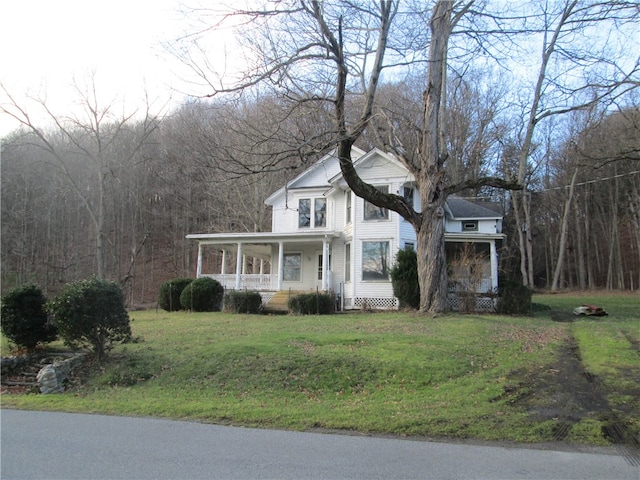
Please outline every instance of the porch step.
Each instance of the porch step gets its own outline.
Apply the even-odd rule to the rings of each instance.
[[[285,290],[275,292],[269,301],[263,307],[263,312],[282,313],[289,313],[288,303],[289,299],[300,294],[307,293],[309,291]]]

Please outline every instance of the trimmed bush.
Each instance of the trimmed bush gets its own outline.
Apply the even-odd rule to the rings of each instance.
[[[39,287],[35,285],[26,285],[10,291],[2,297],[1,312],[1,326],[3,334],[15,345],[29,349],[35,348],[38,343],[47,343],[56,339],[56,327],[48,320],[45,308],[46,298]]]
[[[233,313],[248,313],[253,314],[260,313],[262,306],[262,297],[257,291],[229,291],[224,297],[224,310]]]
[[[193,281],[185,287],[180,296],[180,302],[183,308],[189,310],[196,312],[205,312],[220,311],[224,293],[224,287],[217,281],[208,277],[202,277]]]
[[[114,344],[127,341],[131,339],[130,319],[125,307],[124,296],[119,284],[95,277],[90,279],[79,281],[66,285],[58,296],[46,305],[47,310],[52,314],[60,336],[70,348],[91,348],[100,362]]]
[[[515,314],[520,315],[525,314],[531,314],[532,310],[532,304],[531,300],[533,291],[519,282],[511,280],[505,280],[500,283],[498,290],[497,312],[503,314]]]
[[[326,293],[310,293],[308,294],[302,294],[292,297],[288,302],[288,307],[291,312],[298,315],[317,314],[329,314],[335,312],[335,299],[333,295]]]
[[[189,285],[194,280],[190,278],[176,278],[163,283],[160,287],[158,295],[158,306],[166,311],[177,311],[183,309],[180,299],[181,294],[185,287]]]
[[[395,263],[390,273],[394,296],[398,298],[400,308],[405,308],[418,309],[420,306],[420,290],[418,278],[417,259],[417,253],[412,249],[406,248],[397,252]]]

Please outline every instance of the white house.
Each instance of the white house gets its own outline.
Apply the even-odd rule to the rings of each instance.
[[[413,227],[396,213],[377,207],[353,194],[342,176],[337,157],[329,153],[265,200],[272,208],[272,232],[242,233],[191,234],[186,237],[198,241],[197,277],[207,276],[217,279],[228,289],[260,290],[266,305],[277,292],[328,291],[335,292],[343,309],[373,308],[396,309],[399,303],[393,294],[389,273],[397,251],[404,248],[414,248],[416,237]],[[463,263],[450,269],[451,288],[487,292],[497,288],[498,276],[496,242],[502,240],[502,212],[497,204],[449,197],[445,211],[445,232],[448,254],[454,255],[462,245],[474,245],[473,254],[481,254],[483,261],[478,269]],[[366,153],[354,147],[352,156],[356,170],[363,180],[386,192],[393,192],[419,202],[412,175],[393,155],[374,149]],[[214,268],[216,272],[205,272],[203,267]]]

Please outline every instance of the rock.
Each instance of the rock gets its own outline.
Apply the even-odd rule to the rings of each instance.
[[[39,385],[40,391],[44,394],[56,393],[60,393],[64,391],[63,383],[59,380],[57,372],[55,367],[52,363],[43,367],[38,373],[36,377]]]
[[[41,393],[45,394],[56,393],[62,393],[64,390],[64,383],[74,368],[81,364],[85,358],[85,354],[77,354],[70,358],[50,364],[44,366],[37,374],[37,379]]]

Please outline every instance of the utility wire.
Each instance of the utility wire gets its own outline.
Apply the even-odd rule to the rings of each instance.
[[[630,175],[640,174],[640,169],[635,171],[629,172],[608,177],[596,179],[578,183],[575,184],[575,186],[581,186],[600,182],[614,179],[619,178]],[[539,191],[545,191],[558,190],[563,189],[570,188],[570,185],[563,186],[544,188]]]

